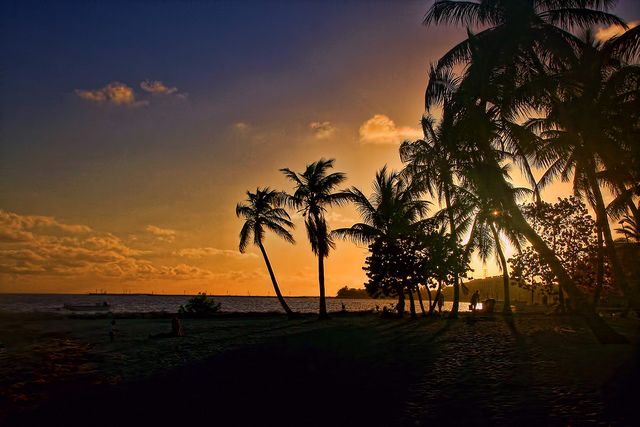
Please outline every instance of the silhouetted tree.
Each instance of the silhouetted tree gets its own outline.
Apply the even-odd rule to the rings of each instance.
[[[515,123],[518,117],[542,105],[543,96],[534,89],[529,90],[527,85],[537,79],[546,77],[547,69],[556,62],[566,60],[578,38],[563,29],[576,25],[589,25],[597,23],[623,23],[619,18],[601,11],[609,6],[598,1],[569,1],[560,3],[554,0],[535,2],[524,0],[484,0],[479,3],[446,1],[436,2],[424,23],[462,22],[487,28],[474,35],[470,32],[467,40],[452,49],[432,70],[426,96],[426,110],[448,98],[453,101],[458,131],[458,150],[473,162],[488,169],[487,177],[496,183],[496,198],[502,205],[500,210],[508,214],[512,228],[526,238],[550,267],[559,282],[570,295],[598,338],[603,342],[626,341],[599,318],[553,252],[525,219],[510,191],[506,181],[499,171],[501,162],[509,159],[518,164],[537,192],[535,179],[529,166],[532,153],[522,142],[532,138]],[[452,80],[441,78],[459,64],[465,65],[462,76],[458,78],[458,84],[451,86],[445,83]]]
[[[430,203],[419,199],[420,192],[405,179],[395,172],[388,172],[385,165],[376,175],[373,186],[374,190],[372,195],[368,198],[358,189],[354,187],[343,192],[343,196],[355,205],[361,217],[363,222],[355,224],[348,228],[336,229],[332,234],[337,237],[350,240],[357,244],[374,244],[369,248],[379,256],[378,251],[389,251],[384,256],[384,265],[395,270],[384,273],[384,287],[387,297],[392,290],[398,297],[398,313],[401,317],[404,312],[404,299],[407,271],[406,265],[400,263],[400,258],[409,255],[407,244],[401,245],[401,237],[417,233],[417,229],[423,225],[422,218],[427,212]],[[412,295],[410,291],[409,296],[413,306]],[[385,263],[390,260],[390,264]]]
[[[552,249],[574,282],[584,291],[594,292],[600,286],[610,287],[610,271],[602,269],[598,264],[598,242],[596,224],[581,201],[576,197],[560,198],[556,204],[543,203],[524,205],[523,210],[532,223],[537,232]],[[563,288],[549,267],[531,247],[527,247],[509,260],[512,267],[512,276],[519,286],[532,291],[538,290],[546,294],[552,294],[553,286],[558,286],[558,294],[561,310],[564,310],[564,293]],[[602,279],[597,278],[601,270]]]
[[[451,281],[454,275],[462,276],[469,270],[468,261],[463,255],[464,251],[459,245],[452,244],[452,240],[447,235],[437,231],[432,227],[421,232],[410,235],[400,236],[392,240],[381,237],[377,239],[370,246],[371,254],[366,260],[364,269],[369,279],[365,286],[370,295],[374,297],[385,296],[397,296],[399,300],[397,307],[398,313],[401,317],[404,309],[404,298],[405,292],[412,300],[412,293],[417,290],[420,285],[432,286],[443,281]],[[416,317],[415,304],[411,304],[410,308],[412,317]]]
[[[253,243],[260,248],[266,265],[277,297],[281,305],[290,318],[294,314],[287,304],[280,291],[275,275],[263,244],[266,228],[290,243],[294,243],[294,239],[288,229],[293,227],[290,217],[282,206],[286,200],[286,194],[267,188],[257,188],[255,193],[247,192],[247,198],[244,203],[238,203],[236,210],[237,217],[243,218],[245,222],[240,232],[239,250],[243,253],[253,237]]]
[[[405,165],[404,173],[423,191],[436,198],[445,205],[444,216],[447,220],[452,244],[457,244],[458,238],[458,232],[456,226],[456,216],[455,212],[456,196],[460,194],[457,190],[455,181],[456,171],[456,157],[459,153],[457,149],[457,141],[454,126],[455,120],[451,109],[445,109],[442,120],[435,127],[435,119],[429,115],[425,115],[422,119],[423,139],[411,142],[406,140],[400,147],[400,156]],[[454,297],[451,318],[457,317],[459,305],[459,278],[455,273],[453,277]]]
[[[295,190],[293,194],[288,196],[288,203],[294,208],[301,212],[304,218],[308,238],[313,252],[318,260],[318,273],[320,298],[319,309],[319,316],[322,320],[328,317],[326,308],[324,270],[324,258],[328,257],[330,249],[335,246],[325,219],[326,206],[338,206],[346,203],[347,197],[342,193],[332,191],[346,179],[346,174],[341,172],[327,173],[333,167],[334,159],[322,159],[306,166],[305,172],[297,173],[286,168],[280,170],[294,183]]]

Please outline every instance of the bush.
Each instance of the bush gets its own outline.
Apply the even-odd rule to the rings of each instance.
[[[179,312],[181,314],[200,316],[205,316],[210,315],[219,311],[221,304],[215,302],[211,297],[207,297],[206,293],[203,292],[193,297],[187,302],[185,306],[180,305]]]

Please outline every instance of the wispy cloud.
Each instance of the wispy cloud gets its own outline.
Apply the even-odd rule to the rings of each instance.
[[[200,248],[187,248],[183,249],[173,252],[173,255],[181,257],[190,258],[200,258],[212,256],[241,257],[249,257],[254,258],[258,256],[252,253],[240,253],[239,251],[226,249],[221,249],[210,247],[202,247]]]
[[[232,124],[232,129],[239,133],[245,133],[249,131],[253,127],[247,122],[243,121],[239,121]]]
[[[329,211],[325,216],[326,220],[330,223],[344,225],[348,225],[350,226],[359,221],[351,217],[346,216],[338,212],[334,211]]]
[[[335,133],[336,129],[330,121],[325,121],[321,122],[318,121],[309,123],[309,127],[312,131],[316,139],[327,139],[331,137]]]
[[[90,227],[84,225],[64,224],[49,216],[26,215],[22,215],[2,210],[0,210],[0,242],[14,242],[29,241],[34,239],[34,232],[38,230],[47,230],[51,232],[77,234],[84,234],[92,231]]]
[[[145,91],[149,93],[168,95],[175,93],[179,90],[175,87],[168,87],[162,82],[158,80],[146,80],[140,83],[140,87]]]
[[[160,240],[171,242],[175,240],[176,235],[176,231],[171,229],[166,229],[158,227],[154,225],[149,225],[144,229],[148,232],[153,235]]]
[[[108,104],[118,106],[130,106],[128,107],[144,106],[148,105],[148,102],[143,100],[137,100],[134,92],[132,88],[124,83],[116,82],[112,82],[102,88],[91,90],[84,90],[78,89],[74,92],[81,98],[88,101],[100,104]]]
[[[614,24],[610,25],[610,26],[598,29],[595,35],[595,38],[600,41],[606,41],[613,37],[618,36],[622,34],[627,31],[622,25]],[[629,29],[636,27],[640,22],[640,21],[632,21],[627,24]]]
[[[387,116],[382,114],[376,114],[361,125],[359,131],[360,142],[364,144],[399,144],[405,140],[412,140],[422,137],[422,133],[418,128],[402,127],[397,127],[394,121]]]
[[[0,275],[19,276],[61,276],[78,278],[95,277],[116,279],[128,281],[168,279],[172,280],[195,279],[211,279],[214,275],[208,270],[182,263],[175,265],[161,265],[144,258],[149,252],[130,247],[120,238],[110,233],[98,232],[85,225],[66,224],[52,217],[46,216],[22,215],[0,210]],[[171,230],[159,229],[161,237],[174,236]]]

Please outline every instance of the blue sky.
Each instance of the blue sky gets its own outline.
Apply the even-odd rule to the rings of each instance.
[[[188,282],[190,291],[259,293],[266,276],[260,259],[236,254],[239,224],[232,211],[246,190],[265,185],[289,189],[278,168],[287,167],[298,170],[322,156],[337,158],[337,168],[349,174],[348,184],[368,190],[375,171],[386,163],[398,168],[397,143],[418,132],[428,65],[464,36],[464,29],[447,27],[425,28],[420,22],[432,1],[262,1],[232,2],[196,1],[100,1],[86,2],[4,1],[0,7],[1,32],[0,43],[0,208],[44,229],[50,237],[82,228],[64,228],[69,224],[89,227],[95,237],[118,254],[130,253],[131,259],[113,261],[113,282],[85,272],[106,274],[103,267],[78,261],[74,280],[62,275],[0,275],[0,290],[59,289],[60,280],[73,284],[66,290],[95,289],[94,282],[102,279],[106,286],[149,288],[149,280],[172,282],[192,266],[199,279]],[[284,288],[296,295],[315,292],[314,265],[303,234],[298,230],[295,248],[272,239],[274,265],[282,264]],[[361,286],[364,249],[341,243],[334,264],[327,263],[329,292],[345,285]],[[638,2],[626,1],[615,11],[629,21],[640,19]],[[356,217],[349,209],[333,213],[334,226],[345,226]],[[367,131],[384,129],[385,143],[367,140]],[[121,96],[122,103],[95,100],[109,93]],[[140,271],[153,271],[144,283],[135,279]],[[83,237],[84,250],[96,246]]]

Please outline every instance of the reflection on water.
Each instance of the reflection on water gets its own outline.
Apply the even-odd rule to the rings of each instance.
[[[91,295],[45,294],[0,294],[0,311],[11,312],[49,312],[66,313],[62,308],[64,304],[77,305],[101,303],[106,302],[111,305],[111,311],[116,313],[137,312],[177,312],[180,305],[184,305],[190,297],[181,295]],[[226,312],[284,312],[276,297],[222,296],[213,296],[214,300],[221,303],[221,311]],[[327,311],[334,312],[340,311],[343,303],[347,311],[362,311],[375,309],[376,305],[381,309],[385,306],[393,307],[397,301],[390,299],[349,299],[327,298]],[[318,311],[318,297],[298,297],[285,299],[293,311],[304,313],[313,313]],[[460,311],[467,311],[469,305],[461,302]],[[445,302],[444,309],[451,310],[451,302]]]

